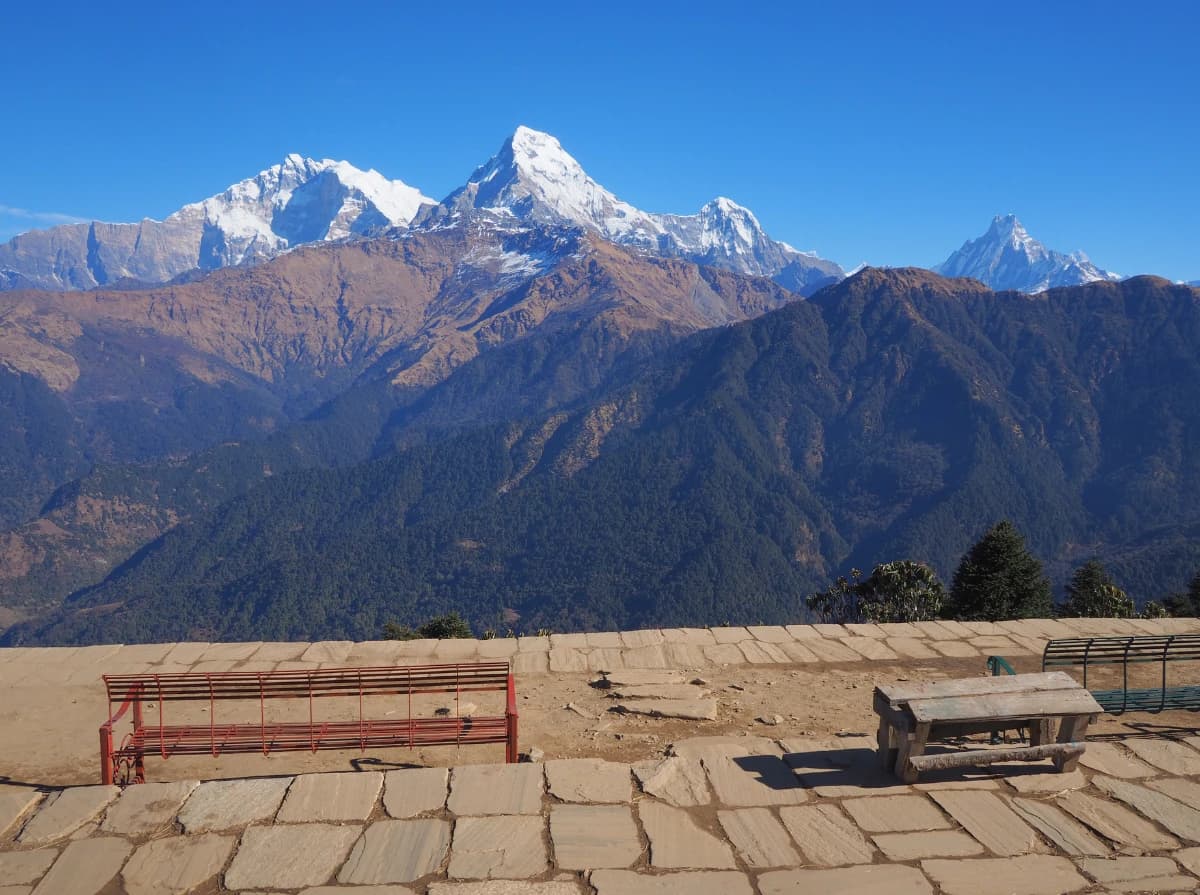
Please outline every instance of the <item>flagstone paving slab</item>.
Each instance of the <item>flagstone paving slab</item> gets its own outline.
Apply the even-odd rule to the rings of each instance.
[[[1197,880],[1180,874],[1176,862],[1166,857],[1116,857],[1112,858],[1080,858],[1077,863],[1083,871],[1111,891],[1147,892],[1187,891],[1197,888]]]
[[[1187,805],[1194,806],[1200,805],[1200,781],[1176,778],[1157,778],[1143,781],[1145,785]]]
[[[0,786],[0,837],[4,836],[27,812],[42,800],[42,794],[30,787]]]
[[[586,672],[589,668],[586,654],[578,649],[564,647],[552,646],[549,652],[549,668],[551,672]]]
[[[450,877],[458,879],[522,879],[539,875],[547,869],[549,863],[544,835],[546,821],[540,816],[489,816],[459,818],[455,824],[448,873]]]
[[[209,833],[196,836],[178,836],[153,840],[138,848],[122,870],[122,879],[128,895],[168,895],[179,892],[189,892],[217,876],[228,861],[236,842],[234,837]]]
[[[1188,870],[1195,875],[1200,876],[1200,847],[1193,847],[1176,851],[1172,857]]]
[[[622,650],[618,648],[593,648],[587,653],[589,671],[607,671],[621,669],[625,666],[622,656]]]
[[[747,663],[754,664],[785,664],[791,661],[787,653],[782,650],[778,644],[754,640],[740,641],[737,646],[744,656]]]
[[[776,755],[740,754],[706,754],[701,760],[719,802],[728,807],[743,807],[803,804],[809,797],[799,779],[781,757]]]
[[[886,645],[884,641],[867,637],[848,637],[839,639],[840,643],[869,660],[878,661],[896,660],[899,656]]]
[[[930,659],[937,658],[941,655],[929,647],[925,639],[906,637],[889,637],[886,642],[889,647],[901,657],[919,659]]]
[[[723,643],[715,646],[706,647],[702,648],[707,663],[716,666],[743,664],[746,659],[736,643]]]
[[[632,786],[631,771],[629,765],[595,759],[584,758],[552,760],[544,763],[549,793],[564,802],[585,803],[627,803],[631,797]]]
[[[836,640],[825,638],[805,640],[804,644],[821,662],[858,662],[862,661],[861,655]]]
[[[718,820],[726,835],[747,866],[756,869],[761,869],[799,865],[801,860],[789,835],[778,819],[766,808],[746,808],[735,810],[723,810],[718,812]]]
[[[183,805],[178,818],[186,833],[221,831],[273,819],[293,779],[286,777],[205,782],[199,785]]]
[[[677,628],[673,629],[662,629],[662,634],[665,642],[693,646],[700,646],[715,645],[717,642],[711,630],[704,628]]]
[[[439,811],[445,806],[448,793],[449,770],[444,768],[412,768],[388,771],[385,776],[384,807],[388,815],[394,818],[407,818],[421,814]]]
[[[1025,855],[1014,857],[952,860],[932,859],[921,861],[921,867],[940,887],[944,895],[1060,895],[1088,887],[1088,883],[1067,858],[1045,855]]]
[[[318,885],[318,887],[310,889],[302,889],[299,895],[417,895],[405,885],[355,885],[351,888],[344,885]]]
[[[914,795],[898,795],[843,800],[842,806],[865,832],[878,833],[944,829],[952,826],[943,813],[926,797]]]
[[[540,814],[544,786],[543,765],[535,763],[462,766],[454,768],[451,777],[451,787],[447,807],[455,815]]]
[[[676,756],[670,756],[659,761],[637,763],[632,767],[643,791],[677,807],[692,807],[710,803],[711,797],[706,775],[699,759]]]
[[[0,885],[0,895],[31,895],[34,887],[27,885],[16,885],[10,886],[4,885]]]
[[[929,641],[932,648],[944,656],[954,658],[969,658],[979,656],[980,651],[966,641],[954,640],[934,640]]]
[[[1003,780],[1011,787],[1021,793],[1025,794],[1061,792],[1073,789],[1081,789],[1088,785],[1088,779],[1078,770],[1065,773],[1050,771],[1042,773],[1029,773],[1026,769],[1033,769],[1039,765],[1024,765],[1005,775]]]
[[[822,804],[810,806],[780,808],[780,817],[791,836],[810,863],[825,866],[871,863],[874,856],[874,848],[836,805]]]
[[[1161,793],[1130,782],[1104,777],[1096,777],[1093,782],[1101,790],[1130,805],[1143,815],[1160,824],[1175,835],[1192,842],[1200,842],[1200,811],[1179,802]]]
[[[549,637],[541,636],[526,636],[517,639],[519,653],[538,652],[548,652],[551,645]]]
[[[760,895],[806,895],[818,893],[833,895],[933,895],[933,889],[926,877],[916,868],[899,865],[871,865],[836,869],[816,870],[807,869],[770,871],[757,878]]]
[[[1153,851],[1178,848],[1180,843],[1172,836],[1160,831],[1151,823],[1130,809],[1120,804],[1101,799],[1089,793],[1071,792],[1058,798],[1058,804],[1072,815],[1105,838],[1123,847],[1140,851]]]
[[[752,636],[746,627],[738,626],[722,626],[709,629],[713,635],[715,643],[720,644],[729,644],[738,642],[744,640],[752,639]]]
[[[233,890],[259,887],[268,888],[296,888],[327,883],[342,864],[361,831],[361,827],[326,824],[297,824],[274,826],[251,826],[246,829],[224,879],[225,887]]]
[[[994,853],[1000,855],[1019,855],[1038,850],[1039,844],[1035,832],[994,793],[983,791],[955,790],[942,790],[931,793],[932,798],[973,836]]]
[[[1086,767],[1111,777],[1126,779],[1135,779],[1155,776],[1159,773],[1157,769],[1134,757],[1114,743],[1088,742],[1086,750],[1080,757],[1080,763]]]
[[[127,787],[108,809],[100,829],[107,832],[130,836],[142,836],[156,832],[173,823],[183,803],[200,782],[193,780],[176,782],[152,782]]]
[[[123,838],[106,836],[72,841],[64,850],[34,890],[37,895],[96,895],[114,879],[133,847]]]
[[[548,652],[540,652],[530,651],[528,652],[520,652],[511,659],[511,667],[514,674],[543,673],[549,671]]]
[[[518,652],[518,643],[516,638],[510,637],[488,639],[478,642],[478,654],[480,658],[489,659],[509,659]]]
[[[626,649],[622,656],[622,660],[626,668],[639,669],[669,669],[671,665],[663,646],[660,644],[630,649]]]
[[[675,670],[652,670],[620,669],[605,675],[603,679],[610,688],[662,686],[681,685],[687,683],[687,678],[682,672]]]
[[[655,868],[674,869],[734,869],[736,864],[729,844],[699,827],[686,810],[651,800],[644,800],[638,803],[638,813],[650,843],[650,865]]]
[[[643,629],[639,630],[619,632],[623,646],[629,649],[634,649],[661,644],[665,642],[665,638],[660,630],[654,629]]]
[[[1142,760],[1171,774],[1182,776],[1200,774],[1200,752],[1182,743],[1165,739],[1133,737],[1123,740],[1123,745]]]
[[[709,665],[704,651],[705,647],[697,645],[682,643],[667,643],[663,645],[669,662],[675,667],[687,669],[700,669]]]
[[[789,635],[798,640],[819,639],[825,636],[812,625],[786,625],[785,628]],[[845,631],[843,628],[839,636],[845,636]],[[833,626],[836,628],[840,626]]]
[[[409,882],[434,872],[441,866],[448,852],[451,839],[449,822],[441,819],[417,819],[413,820],[380,820],[369,826],[354,846],[337,877],[339,883],[363,885]]]
[[[820,661],[817,656],[800,641],[793,641],[777,645],[791,661],[795,663],[815,663]]]
[[[495,880],[483,882],[431,882],[428,895],[580,895],[581,890],[575,881],[528,882],[524,881]],[[360,891],[365,895],[375,895],[375,889],[350,890],[338,889],[329,891],[329,895],[337,895],[341,893],[352,895]],[[380,890],[377,895],[390,895],[390,893]]]
[[[46,848],[29,851],[9,852],[0,852],[0,882],[14,884],[34,883],[44,875],[59,854],[59,850],[54,848]]]
[[[984,854],[983,846],[964,832],[955,830],[935,830],[926,832],[888,833],[877,834],[872,837],[875,844],[889,860],[898,862],[937,857],[963,857]]]
[[[792,635],[782,626],[763,626],[747,626],[747,630],[755,640],[765,643],[778,644],[788,642],[794,639]]]
[[[339,773],[307,774],[297,777],[289,789],[276,818],[277,823],[365,821],[372,813],[383,785],[383,774],[379,772],[343,772]]]
[[[911,787],[900,782],[891,772],[880,767],[874,738],[855,736],[829,740],[807,739],[784,740],[782,744],[785,751],[784,760],[804,786],[823,798],[846,798],[903,794],[911,791]]]
[[[63,790],[46,800],[21,831],[17,840],[24,845],[37,845],[51,842],[69,835],[96,818],[120,793],[118,786],[76,786]]]
[[[1009,804],[1018,815],[1067,854],[1073,856],[1106,856],[1110,853],[1108,847],[1071,816],[1051,803],[1035,799],[1012,799]]]
[[[643,851],[630,806],[552,805],[550,811],[550,832],[557,867],[570,870],[582,870],[598,868],[624,868],[634,863]]]
[[[753,895],[751,884],[743,873],[731,871],[710,871],[680,872],[651,876],[623,870],[597,870],[590,875],[590,882],[596,889],[597,895]]]

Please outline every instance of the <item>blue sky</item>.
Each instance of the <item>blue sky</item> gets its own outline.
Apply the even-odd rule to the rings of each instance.
[[[1034,236],[1060,250],[1085,249],[1098,264],[1125,274],[1154,272],[1176,279],[1200,279],[1200,4],[1111,2],[1031,4],[842,3],[837,11],[793,4],[622,3],[427,4],[423,3],[26,3],[6,12],[1,60],[5,138],[0,140],[0,237],[72,216],[110,220],[161,217],[278,161],[288,152],[347,160],[404,180],[439,199],[459,184],[521,123],[554,133],[596,179],[627,201],[651,211],[691,212],[719,193],[751,207],[772,235],[843,263],[932,265],[985,229],[994,213],[1016,212]]]

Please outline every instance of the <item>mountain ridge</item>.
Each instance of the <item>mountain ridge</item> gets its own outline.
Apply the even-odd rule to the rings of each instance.
[[[107,582],[78,595],[47,623],[13,629],[7,643],[191,637],[371,637],[389,617],[410,622],[455,608],[483,627],[511,609],[530,627],[618,629],[660,623],[775,621],[800,614],[799,597],[847,568],[895,558],[927,560],[945,577],[974,538],[998,518],[1013,518],[1059,582],[1081,559],[1109,555],[1118,581],[1139,599],[1158,598],[1192,574],[1200,554],[1191,540],[1200,480],[1187,447],[1200,437],[1200,370],[1191,347],[1200,336],[1200,295],[1152,276],[1055,289],[1033,296],[913,269],[869,269],[814,296],[737,325],[698,332],[646,365],[640,374],[570,407],[470,428],[347,468],[274,477],[168,533]]]
[[[1081,251],[1068,254],[1049,249],[1030,235],[1014,214],[995,216],[986,232],[980,237],[966,242],[933,270],[947,276],[966,276],[974,278],[996,290],[1014,290],[1029,293],[1037,293],[1053,287],[1080,285],[1091,282],[1121,280],[1120,275],[1099,268]]]
[[[91,222],[65,225],[20,234],[0,246],[0,283],[7,288],[38,288],[52,290],[89,289],[128,281],[162,283],[197,270],[206,271],[270,258],[301,244],[342,239],[410,222],[422,205],[434,202],[400,180],[390,181],[374,170],[361,170],[344,161],[307,159],[293,152],[280,162],[207,198],[184,206],[161,221],[146,218],[136,223]]]

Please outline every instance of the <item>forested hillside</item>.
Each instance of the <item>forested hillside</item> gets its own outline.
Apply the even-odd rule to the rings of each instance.
[[[991,292],[980,284],[915,270],[869,271],[751,322],[699,334],[660,354],[644,373],[546,413],[527,401],[474,430],[439,435],[351,468],[281,473],[168,533],[45,622],[12,628],[7,643],[105,640],[374,637],[387,619],[411,623],[456,608],[482,630],[517,612],[522,630],[777,621],[801,616],[804,595],[849,567],[902,557],[929,561],[945,578],[968,546],[996,519],[1012,518],[1059,581],[1077,559],[1100,556],[1122,586],[1140,601],[1179,588],[1199,564],[1200,470],[1192,460],[1200,435],[1200,292],[1151,277],[1054,290],[1036,296]],[[491,369],[519,395],[522,372]]]

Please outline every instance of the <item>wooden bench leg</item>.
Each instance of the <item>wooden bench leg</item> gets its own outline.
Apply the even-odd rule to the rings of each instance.
[[[1090,715],[1067,716],[1061,720],[1057,739],[1057,743],[1082,742],[1086,741],[1087,730],[1092,719]],[[1056,769],[1061,772],[1070,772],[1077,768],[1079,761],[1079,754],[1067,756],[1057,756],[1053,759]]]
[[[886,717],[881,716],[877,736],[877,741],[879,757],[882,768],[886,770],[894,768],[898,750],[896,734],[892,725]]]
[[[1041,719],[1033,722],[1029,729],[1029,740],[1030,746],[1037,746],[1049,744],[1052,740],[1052,719]]]
[[[895,774],[905,783],[916,783],[920,772],[910,760],[923,754],[930,732],[931,725],[928,721],[916,724],[912,730],[907,732],[901,737],[895,767]]]

